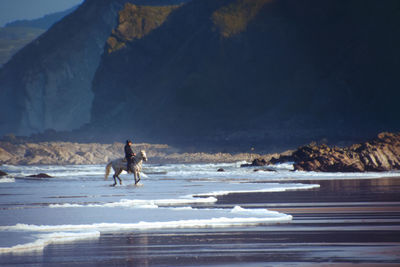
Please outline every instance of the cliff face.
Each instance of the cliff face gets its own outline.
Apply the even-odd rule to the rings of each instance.
[[[334,141],[351,136],[368,136],[382,129],[399,129],[400,125],[398,118],[400,111],[396,102],[400,92],[396,89],[400,83],[397,72],[400,62],[400,54],[397,48],[400,44],[399,23],[399,1],[365,1],[362,5],[357,1],[266,1],[226,0],[214,1],[205,0],[191,2],[172,12],[164,23],[145,36],[126,41],[123,48],[114,53],[104,54],[93,82],[94,99],[92,113],[92,124],[103,133],[111,135],[116,129],[145,138],[160,138],[165,141],[209,142],[218,143],[266,142],[283,144],[327,137]]]
[[[51,29],[17,53],[0,71],[0,134],[11,133],[25,135],[49,129],[62,130],[70,130],[78,128],[90,120],[90,113],[93,96],[91,89],[91,84],[106,42],[112,30],[117,24],[118,13],[124,6],[127,0],[86,0],[77,10],[54,25]],[[145,1],[151,3],[160,1]]]
[[[0,71],[0,134],[14,133],[20,135],[27,135],[50,129],[61,131],[70,131],[90,122],[90,112],[92,107],[93,95],[91,88],[93,77],[99,65],[101,56],[112,31],[118,24],[118,14],[124,7],[126,3],[145,3],[149,5],[176,5],[186,0],[86,0],[77,10],[57,23],[44,34],[17,53]]]
[[[142,140],[160,142],[184,142],[189,145],[212,144],[216,145],[233,144],[238,145],[268,144],[280,148],[326,137],[333,142],[354,136],[367,137],[381,130],[400,130],[398,100],[400,96],[398,71],[400,67],[400,2],[396,0],[379,1],[311,0],[305,1],[275,0],[213,0],[167,1],[88,0],[84,4],[15,56],[0,72],[0,133],[28,134],[51,128],[59,131],[77,129],[76,135],[89,134],[111,140],[125,136],[133,136]]]
[[[79,7],[76,11],[57,23],[48,31],[15,55],[0,71],[0,125],[1,133],[13,132],[19,134],[28,134],[46,129],[67,130],[77,128],[83,124],[89,122],[91,104],[93,97],[91,89],[91,83],[104,48],[104,44],[116,22],[115,17],[125,1],[116,1],[104,0],[98,1],[88,0]]]

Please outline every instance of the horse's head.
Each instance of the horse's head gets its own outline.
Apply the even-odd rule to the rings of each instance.
[[[140,153],[140,155],[143,160],[143,161],[147,161],[147,158],[145,150],[141,150]]]

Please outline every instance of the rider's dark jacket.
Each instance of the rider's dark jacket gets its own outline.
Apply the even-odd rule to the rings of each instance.
[[[128,161],[129,162],[133,156],[134,154],[130,145],[128,144],[126,144],[124,148],[125,153],[125,157]]]

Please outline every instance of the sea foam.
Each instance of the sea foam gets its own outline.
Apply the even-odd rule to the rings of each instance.
[[[296,190],[309,189],[318,188],[321,186],[317,184],[308,184],[310,185],[304,184],[292,184],[290,185],[285,185],[267,188],[258,189],[250,190],[225,190],[217,191],[206,193],[197,194],[194,196],[219,196],[226,195],[234,193],[250,193],[271,192],[282,192],[290,190]]]
[[[80,232],[76,233],[66,232],[57,232],[48,234],[44,234],[36,235],[38,239],[33,242],[17,245],[10,247],[0,247],[0,254],[9,253],[17,254],[20,253],[24,253],[30,251],[42,251],[47,245],[51,244],[55,244],[73,242],[77,241],[82,240],[96,239],[100,237],[100,231],[91,231],[89,232]]]
[[[0,226],[0,231],[24,231],[33,232],[86,231],[90,230],[102,232],[116,231],[137,230],[173,228],[192,228],[215,227],[241,226],[265,224],[286,223],[292,221],[292,216],[274,211],[270,211],[266,209],[245,209],[239,206],[237,206],[227,212],[226,216],[201,219],[188,219],[161,221],[141,221],[133,223],[101,223],[85,224],[47,225],[19,224],[8,226]]]
[[[230,210],[224,210],[224,216],[199,219],[188,219],[157,221],[139,221],[132,223],[103,223],[81,224],[47,225],[40,225],[19,223],[19,224],[8,226],[0,226],[0,231],[15,232],[30,232],[36,240],[33,242],[7,247],[0,248],[0,254],[9,253],[23,253],[29,251],[40,251],[49,244],[72,242],[80,240],[95,239],[99,237],[102,232],[135,231],[154,229],[169,229],[192,228],[206,228],[229,227],[278,224],[276,223],[288,223],[292,220],[292,216],[274,211],[270,211],[266,209],[247,209],[237,206]],[[196,210],[190,207],[176,208],[183,211],[187,210],[190,211]],[[33,234],[43,232],[47,234]],[[204,211],[208,209],[198,209]]]
[[[14,183],[15,181],[15,179],[13,178],[0,178],[0,183]]]
[[[213,203],[218,200],[214,197],[201,198],[197,198],[187,197],[189,198],[167,199],[150,200],[130,199],[122,199],[118,202],[114,202],[98,204],[73,204],[69,203],[59,204],[50,204],[49,207],[52,208],[69,208],[90,207],[102,207],[107,208],[116,207],[139,208],[158,208],[160,205],[165,206],[192,204],[200,204]]]

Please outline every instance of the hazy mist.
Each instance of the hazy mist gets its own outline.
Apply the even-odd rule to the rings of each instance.
[[[32,19],[38,18],[43,16],[47,14],[65,10],[79,4],[83,2],[83,0],[0,0],[0,26],[4,26],[4,24],[17,20]]]

